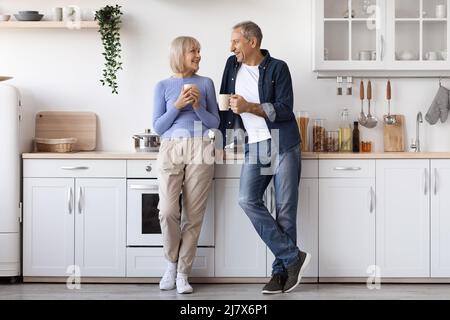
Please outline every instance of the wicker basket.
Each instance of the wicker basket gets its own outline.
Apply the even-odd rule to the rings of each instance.
[[[58,153],[71,152],[73,151],[73,147],[77,140],[76,138],[49,139],[39,138],[35,138],[36,147],[38,152],[56,152]]]

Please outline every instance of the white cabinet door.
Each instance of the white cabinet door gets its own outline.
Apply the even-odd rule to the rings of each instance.
[[[311,254],[311,260],[304,274],[304,277],[318,277],[318,216],[319,212],[318,185],[318,179],[301,179],[299,194],[299,200],[297,212],[297,244],[300,249]],[[272,264],[274,260],[274,256],[271,251],[267,248],[267,276],[271,276],[272,270]]]
[[[448,17],[448,11],[450,2],[447,0],[417,0],[413,1],[403,0],[391,0],[387,2],[387,44],[386,61],[389,70],[437,70],[441,71],[450,69],[450,64],[447,56],[447,52],[450,35],[450,31]],[[442,15],[438,12],[436,8],[438,4],[447,4],[446,8]]]
[[[431,277],[450,277],[450,191],[450,160],[431,160],[432,185],[431,208]]]
[[[23,187],[24,193],[23,242],[23,270],[24,276],[69,276],[66,272],[68,267],[74,264],[74,195],[74,180],[70,178],[25,178]]]
[[[80,266],[81,276],[103,276],[108,277],[121,276],[125,276],[126,254],[126,179],[76,179],[75,185],[76,189],[75,213],[76,217],[75,250],[75,264]]]
[[[320,201],[319,210],[319,277],[367,277],[367,267],[375,264],[375,201],[374,197],[375,183],[374,178],[367,178],[359,179],[329,178],[319,180],[319,197]]]
[[[327,0],[313,0],[313,46],[314,50],[313,59],[313,71],[363,70],[381,70],[385,68],[386,38],[386,20],[385,0],[358,1],[354,0],[345,1]]]
[[[249,219],[240,207],[238,203],[239,199],[239,179],[216,179],[215,188],[215,220],[216,222],[215,277],[266,277],[266,246],[255,230]]]
[[[429,160],[377,160],[376,167],[377,212],[376,235],[376,261],[382,277],[430,277],[430,229],[430,199]]]

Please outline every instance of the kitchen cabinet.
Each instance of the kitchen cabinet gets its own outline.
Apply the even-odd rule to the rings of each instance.
[[[304,160],[302,163],[302,176],[299,188],[299,199],[297,211],[297,244],[300,249],[311,254],[311,259],[304,273],[303,277],[314,278],[318,278],[318,233],[319,205],[318,174],[318,160]],[[274,256],[271,251],[267,247],[267,276],[270,277],[272,272],[272,264],[274,260]],[[272,213],[275,217],[274,209]],[[267,195],[270,196],[270,190]],[[268,200],[274,201],[272,198]],[[270,201],[268,204],[270,209]]]
[[[383,277],[430,277],[430,177],[430,160],[377,160],[376,167],[377,212],[376,231],[376,261]]]
[[[431,160],[431,174],[432,178],[431,199],[431,277],[450,277],[450,190],[450,160]]]
[[[24,194],[23,245],[23,272],[24,276],[69,276],[66,272],[68,267],[74,264],[75,229],[74,228],[74,183],[73,179],[67,178],[25,178],[23,185]]]
[[[341,160],[327,160],[320,163],[319,172],[319,197],[320,201],[319,210],[319,277],[367,277],[367,267],[375,264],[375,220],[376,214],[375,199],[375,179],[374,160],[355,160],[351,161]]]
[[[255,230],[249,219],[239,205],[239,184],[240,180],[236,178],[224,179],[215,179],[215,219],[216,223],[215,236],[215,277],[266,277],[266,246]],[[219,169],[219,172],[227,169]]]
[[[447,56],[447,51],[450,38],[448,15],[449,5],[449,0],[319,0],[313,1],[314,19],[313,24],[314,36],[313,71],[365,70],[450,70],[450,65]]]
[[[120,177],[126,169],[126,161],[112,161],[105,168],[95,161],[85,162],[84,166],[62,166],[59,161],[38,162],[34,160],[24,163],[24,228],[23,261],[24,276],[68,276],[68,267],[74,265],[78,267],[82,277],[87,276],[119,277],[125,276],[126,220],[126,179]],[[85,178],[79,176],[86,175],[85,170],[94,175],[116,176],[116,178]],[[55,171],[46,178],[36,177],[42,175],[42,171],[34,171],[37,167]],[[101,173],[95,170],[96,166],[102,167]],[[57,177],[63,173],[72,177]]]

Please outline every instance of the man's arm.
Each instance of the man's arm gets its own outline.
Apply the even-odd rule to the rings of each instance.
[[[268,118],[268,117],[261,104],[247,102],[242,96],[238,95],[233,95],[230,99],[230,105],[233,112],[239,114],[247,112],[247,113],[251,113],[264,118]]]

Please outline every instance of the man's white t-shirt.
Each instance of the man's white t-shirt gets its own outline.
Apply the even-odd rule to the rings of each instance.
[[[235,90],[235,93],[242,96],[247,102],[260,104],[258,85],[259,77],[259,70],[258,66],[251,66],[244,64],[242,64],[237,74]],[[251,113],[242,113],[240,115],[248,135],[248,143],[254,143],[267,140],[271,138],[270,132],[264,118]]]

